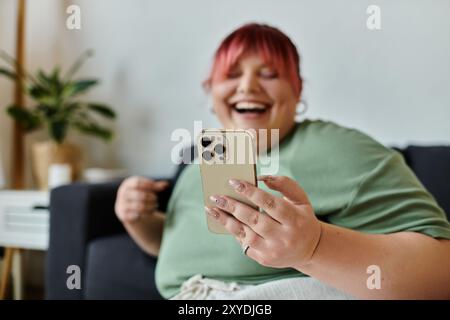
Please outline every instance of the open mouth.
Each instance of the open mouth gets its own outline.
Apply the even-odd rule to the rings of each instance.
[[[254,115],[266,113],[265,112],[270,109],[270,105],[258,102],[254,102],[242,101],[244,102],[239,102],[232,105],[233,110],[241,114],[256,114]]]

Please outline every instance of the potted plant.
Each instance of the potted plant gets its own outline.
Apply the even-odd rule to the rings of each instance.
[[[88,50],[79,57],[66,73],[61,74],[59,67],[55,67],[50,73],[40,70],[32,74],[22,69],[22,72],[17,72],[16,68],[17,64],[15,60],[4,52],[0,52],[0,57],[14,69],[0,68],[0,74],[15,81],[20,78],[23,90],[35,104],[30,109],[23,106],[11,105],[7,107],[8,114],[22,125],[26,133],[43,128],[47,129],[49,140],[41,142],[36,142],[32,146],[33,175],[40,189],[47,189],[48,168],[54,163],[62,163],[70,165],[72,169],[72,179],[76,180],[80,177],[82,169],[82,154],[79,146],[67,141],[67,135],[71,129],[109,141],[113,136],[112,130],[100,124],[98,120],[99,116],[105,118],[114,119],[116,115],[114,111],[107,105],[96,103],[79,101],[79,97],[99,83],[97,79],[74,79],[74,76],[86,59],[92,55],[92,51]]]

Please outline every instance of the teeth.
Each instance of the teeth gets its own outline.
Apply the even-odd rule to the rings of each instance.
[[[239,110],[251,110],[260,111],[264,111],[267,107],[263,104],[252,102],[238,102],[235,106],[236,109]]]

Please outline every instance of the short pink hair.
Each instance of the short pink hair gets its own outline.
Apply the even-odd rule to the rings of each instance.
[[[259,53],[263,61],[276,69],[280,75],[289,81],[296,96],[300,96],[302,89],[302,79],[300,73],[300,58],[297,50],[291,39],[278,29],[264,24],[250,23],[242,26],[227,36],[221,43],[214,56],[213,65],[209,76],[203,83],[204,87],[208,90],[214,82],[224,80],[228,72],[237,62],[242,55],[253,52]]]

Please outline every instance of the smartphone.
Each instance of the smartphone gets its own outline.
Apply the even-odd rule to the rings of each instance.
[[[256,171],[256,153],[255,140],[252,132],[240,129],[203,129],[197,139],[197,145],[202,185],[204,205],[210,207],[215,206],[214,202],[210,200],[210,196],[215,195],[225,195],[245,203],[258,210],[258,207],[253,204],[234,190],[229,184],[229,179],[235,179],[242,180],[257,186]],[[207,225],[209,230],[214,233],[223,234],[230,233],[221,225],[206,213]]]

